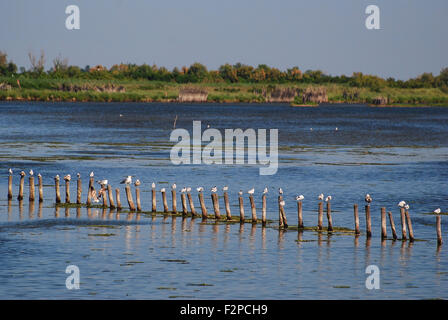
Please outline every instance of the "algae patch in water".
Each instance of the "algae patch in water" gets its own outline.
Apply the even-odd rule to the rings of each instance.
[[[185,260],[181,259],[162,259],[158,261],[165,262],[174,262],[182,264],[189,264],[189,262]]]
[[[167,287],[158,287],[157,290],[177,290],[177,288]]]
[[[337,285],[333,286],[333,288],[352,288],[350,286],[342,285]]]
[[[96,234],[88,234],[88,236],[96,236],[107,237],[114,236],[117,234],[109,233],[100,233]]]
[[[214,286],[213,284],[201,283],[188,283],[185,285],[190,286],[202,286],[200,287]]]

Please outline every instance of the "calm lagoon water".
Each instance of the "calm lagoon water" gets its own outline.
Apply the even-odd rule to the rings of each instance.
[[[225,105],[50,103],[15,103],[0,103],[0,298],[5,299],[346,299],[417,299],[448,298],[448,272],[447,243],[437,250],[434,215],[427,214],[439,207],[448,212],[448,108],[372,108],[364,106],[322,106],[318,108],[293,108],[283,105]],[[198,219],[120,212],[98,209],[54,208],[53,176],[82,173],[85,191],[90,170],[99,179],[107,179],[114,188],[125,175],[133,175],[142,181],[143,211],[151,208],[150,184],[154,181],[159,189],[175,183],[179,186],[204,186],[207,207],[211,212],[210,187],[228,185],[233,214],[238,215],[237,192],[255,187],[256,204],[260,215],[261,193],[265,186],[269,187],[267,216],[274,221],[269,227],[208,222]],[[222,131],[227,128],[279,129],[279,170],[274,176],[259,176],[259,165],[173,165],[168,158],[172,144],[168,139],[177,115],[176,127],[192,131],[192,120],[201,120],[204,130],[207,125]],[[333,222],[335,226],[353,228],[353,203],[359,203],[362,231],[366,227],[363,212],[364,196],[367,192],[373,197],[372,210],[373,237],[368,242],[364,234],[359,237],[344,233],[332,234],[290,230],[284,232],[277,229],[278,210],[276,202],[279,186],[285,191],[286,212],[290,226],[297,224],[295,195],[304,194],[304,222],[308,227],[317,223],[317,194],[332,195]],[[400,227],[397,203],[401,200],[408,201],[417,242],[380,241],[380,208],[384,206],[394,214],[396,227]],[[25,200],[20,204],[16,199],[20,170],[31,170],[44,176],[44,204],[29,205],[26,177]],[[380,268],[380,290],[366,290],[366,266],[374,264]],[[66,290],[67,265],[78,265],[81,276],[80,290]],[[7,202],[7,169],[14,169],[14,200]],[[446,242],[448,220],[443,218],[442,231]],[[246,215],[250,214],[249,200],[245,194]],[[198,210],[197,194],[193,191],[193,199]],[[72,180],[72,200],[76,183]],[[161,210],[161,200],[158,192],[158,205]]]

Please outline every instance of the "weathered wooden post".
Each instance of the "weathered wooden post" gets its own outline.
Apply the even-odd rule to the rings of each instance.
[[[189,186],[187,189],[187,196],[190,208],[190,210],[192,214],[193,217],[196,216],[197,213],[196,212],[193,200],[191,194],[191,189]]]
[[[167,201],[166,195],[166,191],[165,188],[162,188],[161,191],[163,203],[164,211],[164,213],[168,213],[169,211]]]
[[[12,176],[13,174],[12,169],[9,169],[8,184],[8,200],[9,200],[13,198],[12,188],[13,176]]]
[[[30,170],[29,183],[29,200],[30,202],[34,202],[35,198],[35,188],[34,175],[33,170]]]
[[[224,193],[224,200],[225,204],[226,216],[227,220],[231,220],[231,211],[229,202],[228,191],[227,193],[228,188],[226,185],[223,189]]]
[[[65,186],[65,203],[68,204],[70,203],[70,186],[71,176],[69,173],[68,175],[64,176]]]
[[[321,201],[319,201],[318,206],[318,223],[317,228],[318,226],[318,230],[323,230],[323,202]]]
[[[119,212],[122,208],[122,206],[120,196],[120,189],[118,188],[115,189],[116,193],[117,209]]]
[[[413,229],[411,219],[409,212],[409,205],[406,205],[405,208],[405,215],[409,232],[409,238],[410,242],[414,242],[415,238],[414,237]]]
[[[304,228],[303,217],[302,204],[302,200],[304,199],[303,195],[301,195],[296,198],[297,202],[298,214],[298,227],[299,229],[303,229]]]
[[[20,201],[23,200],[24,184],[24,179],[25,175],[26,175],[24,171],[21,171],[20,176],[21,176],[19,186],[19,193],[17,199],[18,200]]]
[[[54,179],[55,183],[55,187],[56,197],[55,201],[57,204],[61,203],[60,188],[60,187],[59,183],[60,179],[59,175],[56,175]]]
[[[388,213],[390,225],[391,225],[391,229],[394,241],[395,240],[398,238],[397,235],[395,226],[394,221],[392,214],[393,213],[389,211]]]
[[[386,216],[386,209],[387,208],[383,207],[381,209],[381,230],[382,228],[381,236],[382,240],[385,240],[387,237],[387,233]]]
[[[141,182],[137,179],[134,184],[135,186],[136,199],[137,207],[137,211],[140,212],[142,211],[141,205],[140,192],[140,188]]]
[[[405,209],[404,207],[400,207],[401,227],[402,225],[402,240],[407,240],[407,231],[406,224],[405,213]]]
[[[172,187],[171,191],[172,195],[172,213],[175,214],[177,213],[177,206],[176,189],[176,184],[173,184]]]
[[[332,232],[333,230],[332,218],[331,213],[331,196],[328,196],[326,200],[326,205],[327,216],[328,224],[327,231]]]
[[[243,201],[243,196],[242,198],[243,193],[241,190],[239,193],[239,198],[238,196],[239,202],[240,219],[240,223],[244,223],[245,221],[245,215]]]
[[[266,216],[267,212],[267,195],[265,191],[262,196],[262,225],[263,227],[266,226],[267,220]]]
[[[211,196],[213,204],[214,211],[215,215],[215,219],[220,219],[221,216],[220,215],[219,201],[217,193],[213,192],[212,192]]]
[[[103,209],[106,208],[107,208],[107,194],[105,185],[101,185],[101,188],[99,192],[99,196],[101,196],[102,200],[102,205]],[[104,210],[103,211],[104,213]]]
[[[109,201],[109,206],[112,210],[113,209],[115,208],[115,204],[113,196],[113,192],[112,187],[108,184],[107,188]]]
[[[279,220],[279,228],[282,228],[287,229],[288,227],[288,226],[284,209],[285,201],[284,201],[282,196],[279,196],[279,200],[281,197],[281,199],[279,202],[279,207],[280,217],[281,223]]]
[[[94,191],[94,174],[92,171],[90,174],[89,181],[89,185],[87,195],[87,199],[86,203],[88,207],[89,206],[91,205],[92,197],[92,191]]]
[[[368,205],[365,205],[366,223],[366,237],[369,238],[372,236],[371,227],[371,217],[370,208],[370,204],[366,204]]]
[[[133,200],[131,190],[131,188],[129,184],[126,184],[125,190],[128,204],[130,211],[135,211],[136,209]]]
[[[255,203],[254,198],[252,193],[249,197],[251,207],[252,223],[252,224],[256,224],[257,223],[257,219]]]
[[[441,246],[443,243],[442,237],[441,224],[441,217],[442,216],[438,215],[436,217],[436,226],[437,238],[437,242],[438,246]]]
[[[82,182],[80,173],[77,173],[77,199],[76,203],[79,204],[81,204],[82,190]]]
[[[357,204],[354,204],[354,213],[355,229],[355,235],[359,235],[360,233],[359,219],[358,206]]]
[[[181,192],[181,196],[182,210],[182,215],[185,216],[187,215],[188,211],[187,212],[187,208],[186,193],[185,195],[186,190],[183,189]]]
[[[41,174],[39,172],[38,177],[38,188],[39,198],[39,202],[42,203],[43,201],[43,183]]]
[[[155,212],[157,211],[156,200],[156,186],[154,182],[152,184],[152,212],[156,213]]]

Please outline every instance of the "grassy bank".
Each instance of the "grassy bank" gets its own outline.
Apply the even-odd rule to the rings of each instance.
[[[7,89],[0,90],[0,100],[54,101],[108,102],[176,102],[180,89],[186,86],[173,82],[165,82],[141,80],[123,80],[45,79],[18,78],[20,82],[20,88],[17,82],[17,78],[0,78],[0,83],[12,86]],[[439,88],[424,88],[414,89],[385,87],[378,90],[351,87],[345,84],[290,84],[216,83],[202,83],[198,84],[188,84],[189,87],[206,90],[208,94],[207,102],[224,103],[262,103],[266,101],[261,91],[276,88],[298,88],[305,89],[313,86],[326,87],[329,103],[365,103],[370,104],[378,97],[386,97],[389,101],[388,105],[404,106],[409,105],[427,105],[434,106],[443,105],[448,106],[448,93]],[[60,88],[64,85],[90,86],[88,87],[112,85],[124,87],[125,92],[98,92],[94,90],[70,91],[65,91]]]

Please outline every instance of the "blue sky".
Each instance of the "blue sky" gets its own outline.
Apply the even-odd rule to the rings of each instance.
[[[47,67],[51,66],[51,60],[59,54],[69,59],[69,63],[81,66],[101,64],[108,66],[122,62],[157,64],[171,68],[201,62],[211,69],[216,69],[220,64],[241,62],[255,66],[262,63],[282,69],[298,65],[302,70],[320,69],[329,74],[351,74],[356,71],[388,77],[407,79],[425,72],[439,73],[440,69],[448,66],[448,0],[397,0],[391,1],[337,0],[279,0],[275,1],[255,0],[173,0],[155,1],[133,0],[3,0],[0,4],[0,50],[6,51],[11,59],[20,66],[29,67],[28,51],[38,54],[42,48],[47,56]],[[371,4],[379,6],[381,13],[381,30],[366,30],[364,9]],[[65,27],[65,7],[72,4],[78,5],[81,13],[81,29],[69,31]]]

